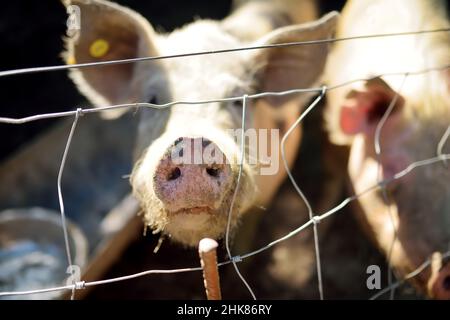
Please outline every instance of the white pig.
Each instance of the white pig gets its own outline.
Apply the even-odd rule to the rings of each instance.
[[[449,68],[417,75],[384,76],[368,81],[360,82],[329,91],[326,115],[331,139],[335,143],[350,146],[348,173],[353,191],[358,194],[384,179],[389,179],[415,161],[422,160],[436,156],[438,143],[450,124],[450,77]],[[433,254],[438,256],[450,249],[450,166],[438,163],[426,167],[418,168],[406,176],[387,185],[387,197],[379,190],[359,197],[355,206],[358,217],[376,243],[389,259],[399,278],[416,269]],[[372,77],[376,75],[390,73],[414,72],[450,64],[450,32],[434,33],[352,40],[337,43],[327,63],[326,77],[329,84],[334,85],[355,79]],[[346,3],[337,30],[337,38],[344,37],[450,28],[445,1],[435,0],[353,0]],[[422,272],[412,280],[420,290],[432,297],[450,299],[450,265],[443,260]],[[380,144],[380,171],[375,147],[377,126],[396,95],[396,103],[381,128]],[[444,153],[450,153],[449,142],[443,149]]]
[[[232,133],[242,125],[242,105],[239,101],[223,103],[216,102],[199,105],[176,105],[165,110],[139,109],[141,118],[136,153],[136,161],[131,178],[133,193],[141,203],[144,223],[155,232],[162,232],[183,245],[195,246],[202,237],[220,238],[224,235],[232,196],[235,190],[239,167],[237,161],[240,147]],[[71,76],[81,92],[96,106],[138,102],[150,102],[160,104],[178,100],[191,101],[222,98],[267,91],[278,91],[316,85],[323,71],[328,51],[328,45],[308,45],[220,54],[213,54],[71,70]],[[282,6],[269,3],[250,3],[252,10],[245,6],[223,21],[199,20],[169,34],[156,33],[148,21],[136,12],[108,1],[98,0],[75,0],[65,3],[80,7],[81,25],[78,38],[68,38],[66,57],[68,63],[81,63],[164,55],[288,42],[331,38],[338,14],[331,13],[316,21],[301,25],[290,25],[289,12]],[[298,95],[277,99],[273,98],[250,101],[245,127],[256,129],[280,129],[280,137],[295,120],[310,95]],[[239,216],[256,203],[267,204],[286,175],[282,165],[273,176],[259,176],[257,166],[251,165],[246,161],[243,165],[243,172],[232,215],[232,228],[236,226]],[[301,132],[299,127],[293,133],[287,144],[287,160],[292,163],[301,138]],[[192,151],[185,161],[174,161],[173,155],[183,156]],[[269,156],[279,157],[279,149],[269,150]],[[251,40],[242,25],[253,30]],[[200,162],[192,161],[200,151]],[[119,115],[109,112],[108,117]]]

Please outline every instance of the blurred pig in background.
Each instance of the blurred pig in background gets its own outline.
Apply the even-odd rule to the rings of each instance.
[[[352,191],[358,194],[384,179],[390,179],[413,162],[437,156],[437,147],[450,123],[450,69],[442,69],[418,74],[377,77],[328,91],[328,108],[325,114],[331,139],[334,143],[349,146],[348,174]],[[414,270],[433,255],[435,263],[412,280],[419,290],[433,298],[450,299],[450,264],[440,256],[450,249],[450,164],[438,162],[431,165],[418,168],[400,179],[393,181],[386,186],[386,194],[380,189],[358,198],[354,207],[358,218],[370,236],[387,257],[399,279]],[[380,74],[403,72],[413,73],[429,68],[442,67],[450,64],[450,33],[447,31],[415,35],[361,39],[336,43],[326,67],[326,78],[330,86],[361,78],[370,78]],[[337,31],[337,38],[364,35],[441,29],[450,27],[445,1],[405,0],[392,1],[384,0],[352,0],[344,7]],[[450,154],[450,142],[443,145],[443,153]],[[380,153],[376,152],[378,129],[380,133]],[[377,128],[382,118],[383,123]]]

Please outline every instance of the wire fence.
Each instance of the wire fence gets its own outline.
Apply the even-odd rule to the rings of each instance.
[[[247,288],[253,299],[256,299],[256,295],[239,270],[237,264],[242,261],[265,251],[297,235],[309,227],[313,226],[316,267],[318,279],[318,290],[321,300],[324,296],[317,225],[323,220],[341,211],[344,207],[368,193],[381,189],[385,197],[385,188],[389,183],[401,179],[415,170],[442,162],[446,163],[450,158],[450,154],[443,153],[443,148],[450,135],[450,124],[437,145],[437,152],[435,157],[424,159],[411,163],[404,169],[388,179],[379,179],[378,183],[357,194],[348,197],[333,208],[321,214],[315,214],[307,198],[299,187],[288,166],[285,154],[285,142],[289,135],[318,104],[329,91],[358,82],[365,81],[380,77],[404,77],[402,82],[376,129],[375,148],[379,163],[379,158],[381,154],[380,141],[381,131],[385,122],[395,105],[406,78],[427,73],[449,69],[450,65],[443,65],[420,70],[407,70],[400,72],[380,74],[369,78],[352,79],[345,82],[331,85],[311,88],[302,88],[277,92],[263,92],[225,98],[194,101],[174,101],[164,104],[156,104],[143,102],[113,105],[95,108],[78,108],[73,111],[69,111],[34,115],[21,118],[0,117],[0,123],[21,124],[51,118],[73,117],[74,119],[67,140],[59,169],[57,181],[58,197],[63,228],[66,253],[68,265],[72,264],[65,214],[64,201],[61,185],[66,161],[74,134],[81,117],[89,114],[119,109],[140,108],[164,109],[178,104],[197,105],[218,102],[242,101],[242,135],[245,130],[246,109],[248,100],[269,97],[276,97],[304,93],[314,93],[318,94],[317,98],[304,110],[300,116],[282,137],[280,148],[284,167],[293,186],[307,207],[309,218],[307,222],[281,237],[252,252],[236,256],[232,255],[229,244],[231,215],[237,193],[239,189],[245,152],[244,145],[244,137],[241,138],[241,158],[236,188],[234,192],[229,211],[225,239],[226,249],[229,259],[218,264],[220,268],[225,265],[232,264],[240,278]],[[442,32],[449,32],[450,28],[445,29],[425,30],[398,33],[365,35],[343,38],[335,38],[320,40],[284,43],[271,45],[245,47],[171,55],[68,65],[20,69],[0,71],[0,77],[4,77],[39,72],[45,72],[116,64],[133,63],[144,61],[223,53],[248,50],[269,49],[289,46],[308,45],[321,45],[336,42],[371,38],[404,36]],[[0,292],[0,297],[6,296],[36,294],[57,291],[70,290],[72,300],[76,290],[116,282],[128,280],[153,274],[168,274],[201,271],[202,267],[189,267],[180,269],[150,270],[115,278],[89,282],[77,281],[70,285],[27,291]],[[431,260],[429,259],[404,278],[394,283],[390,276],[388,286],[375,294],[370,299],[375,299],[390,291],[393,299],[394,290],[407,280],[417,276],[430,266]],[[442,254],[442,259],[450,257],[450,251]],[[391,262],[389,253],[388,262]]]

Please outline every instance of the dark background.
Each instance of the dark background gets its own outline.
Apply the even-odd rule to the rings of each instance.
[[[62,38],[65,34],[67,17],[64,6],[57,0],[16,0],[3,2],[0,6],[0,70],[9,70],[21,68],[58,65],[63,64],[60,54],[63,47]],[[78,92],[65,71],[57,71],[0,78],[0,117],[22,117],[42,113],[74,110],[78,107],[90,105]],[[330,234],[323,240],[323,244],[332,244],[324,249],[322,256],[323,266],[336,266],[336,270],[347,270],[346,274],[325,275],[324,283],[332,285],[327,287],[327,294],[338,299],[359,298],[371,295],[360,288],[365,282],[366,273],[357,274],[360,270],[357,258],[365,264],[383,264],[384,259],[366,241],[348,212],[337,216]],[[168,32],[198,18],[220,19],[228,15],[231,8],[231,0],[121,0],[116,2],[136,10],[148,19],[157,31]],[[200,283],[202,274],[181,274],[176,277],[145,277],[124,282],[97,287],[87,298],[93,299],[136,299],[153,298],[204,299],[204,293]],[[126,251],[120,260],[104,278],[110,278],[149,269],[160,269],[193,266],[198,264],[196,250],[186,250],[178,246],[167,243],[163,245],[156,262],[152,251],[158,239],[149,236],[134,242]],[[58,120],[44,120],[21,125],[0,124],[0,161],[43,132],[52,128]],[[258,255],[251,264],[242,266],[246,275],[251,275],[251,285],[257,286],[258,296],[264,298],[273,297],[282,298],[287,285],[278,285],[271,279],[266,277],[269,261],[265,255]],[[248,294],[229,266],[224,270],[231,273],[223,288],[228,297],[239,298],[249,298]],[[342,9],[344,0],[320,0],[320,13]],[[318,125],[308,116],[305,122],[305,132],[311,132]],[[290,297],[311,299],[296,288],[291,288]],[[267,235],[273,226],[282,222],[267,220]],[[316,292],[316,286],[314,282],[312,287],[304,288],[304,292]],[[305,170],[312,180],[317,179],[316,173]],[[334,283],[339,280],[346,286],[333,288]],[[308,140],[302,141],[302,148],[308,149]],[[266,237],[261,237],[259,245],[266,244]],[[290,227],[300,223],[286,223]]]
[[[57,0],[17,0],[12,2],[4,2],[0,8],[0,70],[57,65],[63,64],[60,54],[63,47],[62,38],[65,34],[67,16],[63,5]],[[1,106],[0,117],[22,117],[42,113],[66,111],[89,105],[78,92],[65,71],[57,71],[0,78]],[[356,242],[340,236],[345,233],[363,240],[352,219],[347,219],[349,212],[338,217],[333,233],[322,241],[334,244],[323,251],[323,264],[351,270],[344,275],[348,278],[346,289],[327,287],[327,295],[342,298],[366,297],[369,293],[362,291],[359,285],[365,283],[365,273],[355,274],[349,266],[355,254],[363,261],[382,265],[383,259],[366,248],[370,245],[364,240]],[[204,299],[204,293],[201,284],[201,274],[196,273],[165,277],[146,277],[94,288],[87,299]],[[118,2],[137,11],[147,18],[157,31],[168,32],[198,18],[220,19],[228,15],[231,8],[231,0],[212,1],[202,0],[187,1],[177,0],[170,1],[158,0],[123,0]],[[198,264],[197,252],[165,242],[156,259],[152,251],[158,239],[147,235],[132,243],[104,278],[110,278],[150,269],[161,269],[194,266]],[[315,281],[301,292],[294,287],[287,291],[285,282],[278,284],[266,275],[271,262],[268,255],[261,255],[241,267],[252,283],[261,298],[317,298]],[[44,120],[21,125],[0,124],[0,160],[4,159],[40,133],[51,128],[59,120]],[[224,294],[228,297],[248,299],[248,294],[231,268],[227,266],[222,273]],[[341,9],[344,1],[321,0],[321,13]],[[314,118],[309,117],[305,123],[305,133],[318,129]],[[311,146],[318,146],[304,138],[302,145],[310,156],[320,158],[317,153],[311,154]],[[269,239],[272,227],[276,222],[269,219],[262,224],[268,226],[265,234]],[[317,179],[316,171],[304,170],[311,180]],[[301,222],[287,220],[286,225],[288,229]],[[326,283],[334,283],[333,274],[324,277]],[[267,237],[261,237],[256,245],[265,245]],[[222,255],[219,260],[224,260],[224,250],[220,250]],[[341,260],[333,259],[337,252]],[[296,180],[306,178],[297,176],[294,169]]]
[[[57,0],[16,0],[14,1],[3,1],[0,6],[0,70],[57,65],[63,64],[60,54],[63,47],[62,38],[65,34],[67,17],[64,6]],[[40,73],[11,76],[0,78],[0,117],[22,117],[42,113],[74,110],[81,105],[86,106],[86,102],[69,79],[66,71]],[[196,18],[204,18],[221,19],[230,12],[232,0],[209,1],[205,0],[154,0],[150,1],[140,0],[122,0],[116,2],[129,7],[139,12],[149,20],[157,31],[167,32],[192,21]],[[58,120],[46,120],[29,123],[25,125],[14,125],[0,124],[0,160],[5,158],[39,133],[50,128]],[[340,9],[345,1],[341,0],[334,1],[322,0],[320,3],[322,12]]]

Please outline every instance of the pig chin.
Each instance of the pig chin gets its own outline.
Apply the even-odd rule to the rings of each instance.
[[[207,237],[215,239],[219,239],[223,237],[226,231],[228,216],[232,194],[230,194],[224,201],[220,207],[216,209],[201,207],[191,208],[179,210],[175,212],[166,212],[168,220],[163,232],[171,237],[171,239],[184,245],[192,247],[197,246],[201,239]],[[237,224],[237,213],[239,209],[236,205],[233,210],[233,213],[231,221],[230,230],[232,232]]]
[[[215,239],[220,239],[225,235],[227,224],[229,211],[234,190],[233,187],[224,197],[221,203],[215,208],[201,206],[179,209],[175,211],[171,211],[164,207],[163,203],[159,200],[155,194],[151,195],[147,200],[141,203],[144,211],[143,218],[144,224],[148,226],[155,232],[161,232],[166,235],[172,240],[188,247],[195,247],[201,239],[207,237]],[[242,208],[240,204],[244,201],[242,197],[238,196],[233,207],[233,213],[231,218],[230,231],[232,232],[237,224],[239,213]]]
[[[450,189],[448,185],[448,171],[442,166],[435,166],[410,174],[408,182],[401,181],[396,184],[387,187],[389,204],[385,201],[381,191],[372,193],[361,197],[358,202],[365,213],[359,216],[368,228],[370,235],[374,236],[377,245],[389,259],[397,277],[401,279],[418,268],[434,255],[438,255],[448,251],[448,246],[450,242],[450,235],[446,215],[448,211],[449,203],[444,196],[450,194]],[[430,266],[409,280],[418,292],[433,298],[450,299],[450,289],[448,284],[450,280],[450,265],[448,260],[439,261],[438,267]],[[437,175],[444,178],[442,180],[436,179]],[[444,195],[437,199],[436,195]]]

